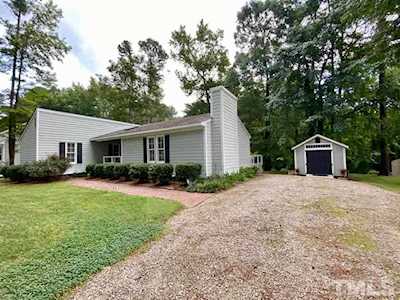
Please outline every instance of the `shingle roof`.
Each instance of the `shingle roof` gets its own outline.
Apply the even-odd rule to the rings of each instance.
[[[103,135],[92,138],[93,141],[107,139],[115,137],[133,135],[156,131],[161,131],[167,129],[174,128],[185,127],[193,125],[193,126],[201,124],[201,123],[210,119],[210,114],[203,114],[194,116],[177,118],[162,122],[151,123],[143,125],[116,131]]]

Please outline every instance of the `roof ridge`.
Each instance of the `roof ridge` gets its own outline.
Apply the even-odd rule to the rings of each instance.
[[[160,121],[154,122],[143,124],[137,125],[141,127],[143,127],[142,126],[158,124],[167,122],[180,120],[193,118],[198,117],[202,117],[208,115],[210,115],[210,113],[205,113],[197,115],[189,116],[178,117],[170,119],[164,121]]]
[[[141,126],[138,124],[127,122],[110,119],[100,117],[92,116],[81,114],[63,111],[61,110],[57,110],[40,107],[37,107],[36,110],[41,111],[47,111],[51,113],[60,114],[64,114],[71,115],[77,117],[93,119],[99,120],[107,122],[110,122],[122,124],[131,125],[134,127]]]

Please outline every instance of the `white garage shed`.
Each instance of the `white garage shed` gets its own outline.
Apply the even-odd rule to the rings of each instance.
[[[302,175],[310,175],[327,176],[332,175],[338,177],[343,176],[347,176],[346,151],[349,147],[346,145],[339,142],[318,134],[316,134],[291,149],[294,151],[294,161],[296,173]]]

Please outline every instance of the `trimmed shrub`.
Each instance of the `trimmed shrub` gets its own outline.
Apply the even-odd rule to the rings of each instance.
[[[103,178],[114,179],[118,179],[123,177],[128,178],[129,176],[129,169],[130,165],[128,164],[91,164],[86,166],[86,172],[88,176],[92,177]]]
[[[171,164],[165,163],[163,164],[154,164],[150,165],[149,170],[149,177],[153,182],[157,182],[158,184],[163,185],[167,184],[171,181],[173,173],[173,167]]]
[[[116,165],[112,164],[104,164],[103,167],[103,174],[102,178],[113,179],[114,177],[114,166]]]
[[[139,180],[139,182],[144,182],[148,180],[149,178],[149,165],[144,163],[138,163],[134,164],[131,164],[129,168],[129,178],[135,180]]]
[[[241,167],[239,172],[227,175],[221,176],[214,176],[204,179],[198,179],[192,184],[188,185],[187,191],[192,192],[209,193],[213,193],[231,188],[233,186],[238,182],[243,182],[247,180],[256,176],[257,174],[257,167]]]
[[[27,167],[27,163],[23,165],[16,165],[5,167],[4,167],[2,171],[4,177],[11,180],[11,181],[18,182],[24,182],[29,180],[29,175]]]
[[[8,167],[6,166],[1,166],[0,169],[0,175],[3,175],[1,176],[6,177],[6,174],[5,176]]]
[[[243,174],[248,178],[253,178],[257,175],[258,169],[257,167],[253,166],[251,167],[241,167],[239,172]]]
[[[379,175],[379,171],[374,170],[370,170],[369,172],[368,170],[368,175],[377,176]]]
[[[95,177],[95,164],[89,164],[86,166],[86,170],[85,171],[87,175],[91,177]]]
[[[104,170],[104,165],[102,164],[98,164],[94,165],[93,173],[93,177],[103,177],[104,175],[103,176]]]
[[[175,167],[175,177],[177,181],[185,182],[186,183],[187,181],[191,182],[199,178],[201,174],[201,165],[196,163],[186,163],[184,164],[177,164]]]
[[[128,164],[116,164],[114,167],[114,178],[116,179],[125,178],[129,178],[130,165]]]
[[[4,177],[16,182],[40,181],[49,179],[63,175],[70,166],[69,160],[61,159],[56,156],[49,156],[48,159],[39,161],[6,167],[3,168],[1,172]]]

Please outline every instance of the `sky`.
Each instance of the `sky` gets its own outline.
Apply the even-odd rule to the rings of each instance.
[[[117,55],[117,45],[124,40],[129,40],[136,47],[138,41],[148,38],[152,38],[160,42],[166,50],[170,51],[169,42],[172,31],[178,29],[180,25],[185,25],[189,32],[194,33],[197,25],[202,18],[213,30],[220,29],[224,31],[223,45],[228,49],[231,62],[236,52],[233,35],[236,27],[236,14],[246,2],[245,0],[176,0],[160,1],[115,0],[111,1],[75,0],[53,0],[62,9],[64,17],[60,25],[60,34],[72,48],[71,52],[61,61],[54,64],[59,87],[69,87],[73,82],[87,85],[90,77],[96,74],[105,74],[110,59],[115,59]],[[164,95],[163,102],[168,105],[173,105],[180,116],[184,108],[184,104],[194,100],[185,95],[175,74],[177,63],[169,60],[164,71],[165,78],[163,83]],[[0,86],[8,83],[4,76],[0,81]],[[5,8],[0,6],[0,16],[3,12]]]

